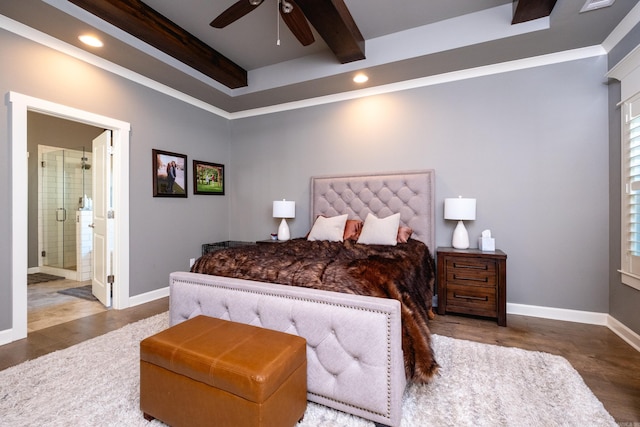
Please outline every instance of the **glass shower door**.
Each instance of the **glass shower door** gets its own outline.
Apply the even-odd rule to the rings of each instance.
[[[42,207],[41,211],[43,228],[43,240],[42,265],[52,267],[74,270],[76,269],[76,239],[75,212],[79,206],[79,201],[82,196],[82,188],[75,188],[76,175],[82,174],[82,152],[71,150],[57,150],[43,153],[42,164]]]

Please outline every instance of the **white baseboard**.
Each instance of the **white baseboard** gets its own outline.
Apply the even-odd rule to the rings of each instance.
[[[629,328],[613,317],[609,315],[608,318],[608,322],[607,327],[619,336],[630,345],[640,352],[640,335],[636,333]]]
[[[142,294],[134,296],[129,298],[129,307],[135,306],[156,300],[162,298],[169,296],[169,286]]]
[[[57,276],[63,277],[68,280],[77,280],[77,271],[51,267],[45,266],[41,266],[37,268],[39,273],[51,274]]]
[[[13,341],[13,336],[12,329],[7,329],[9,330],[0,331],[0,346],[3,345],[7,344]]]
[[[557,320],[567,321],[590,324],[608,326],[608,319],[609,315],[606,313],[591,312],[549,307],[527,305],[511,303],[507,303],[507,313],[535,317]]]
[[[583,311],[536,306],[508,303],[506,313],[557,320],[605,326],[638,351],[640,351],[640,335],[636,333],[613,317],[606,313],[589,312]]]
[[[605,326],[607,327],[635,349],[640,352],[640,335],[633,331],[613,317],[606,313],[588,312],[575,310],[554,308],[547,307],[508,303],[507,306],[507,313],[555,320],[568,321]],[[129,306],[131,307],[139,305],[169,296],[169,286],[129,298]],[[12,329],[0,331],[0,345],[8,344],[13,341]]]

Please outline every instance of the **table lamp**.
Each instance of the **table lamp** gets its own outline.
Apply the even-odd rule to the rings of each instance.
[[[278,240],[285,241],[290,239],[290,231],[287,223],[285,218],[295,218],[295,201],[287,201],[283,199],[282,201],[273,201],[273,218],[282,218],[281,222],[278,229]]]
[[[465,249],[469,248],[469,238],[468,233],[463,223],[463,220],[475,220],[476,214],[476,199],[466,198],[459,197],[457,198],[449,198],[445,199],[444,210],[444,218],[450,220],[457,220],[458,222],[453,234],[452,244],[453,248],[460,249]]]

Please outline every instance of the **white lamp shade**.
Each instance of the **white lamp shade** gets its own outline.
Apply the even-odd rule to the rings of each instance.
[[[281,201],[273,201],[273,218],[295,218],[295,201],[290,201],[283,200]]]
[[[476,216],[476,199],[457,197],[459,198],[449,198],[445,199],[444,210],[444,218],[450,220],[475,220]]]

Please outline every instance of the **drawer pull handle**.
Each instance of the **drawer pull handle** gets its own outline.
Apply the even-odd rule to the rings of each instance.
[[[488,301],[488,297],[487,296],[483,297],[470,296],[464,295],[459,295],[455,293],[454,292],[454,296],[455,298],[466,299],[482,301]]]
[[[454,262],[453,264],[454,268],[467,269],[482,270],[486,270],[488,269],[487,265],[478,265],[468,264],[458,263]]]
[[[480,278],[476,277],[467,277],[459,275],[454,274],[453,276],[454,280],[465,280],[479,282],[488,282],[488,277],[484,277]]]

